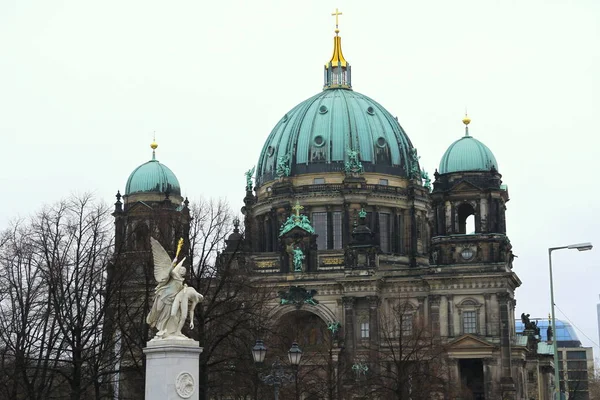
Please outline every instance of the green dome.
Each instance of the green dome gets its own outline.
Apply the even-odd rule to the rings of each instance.
[[[130,195],[136,193],[168,193],[171,195],[181,195],[180,185],[174,173],[165,165],[158,162],[158,160],[153,159],[136,168],[130,175],[127,181],[126,186],[125,195]]]
[[[442,174],[457,172],[474,171],[489,171],[493,166],[498,172],[498,164],[493,154],[489,148],[481,142],[471,136],[467,134],[458,140],[451,144],[444,154],[440,162],[439,169],[439,173]]]
[[[344,170],[344,163],[349,160],[348,151],[352,150],[357,151],[365,172],[376,172],[407,177],[410,170],[412,145],[408,137],[396,119],[378,103],[366,96],[345,88],[331,88],[323,91],[299,104],[286,114],[282,118],[273,129],[265,143],[259,158],[256,177],[258,186],[276,178],[278,167],[288,167],[290,176],[308,173],[339,172]]]

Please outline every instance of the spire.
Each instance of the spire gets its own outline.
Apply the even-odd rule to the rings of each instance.
[[[333,56],[325,66],[325,77],[324,89],[339,88],[351,89],[351,68],[349,63],[345,59],[342,52],[341,42],[341,38],[339,35],[339,16],[343,14],[336,8],[335,12],[330,14],[336,18],[336,26],[334,40]]]
[[[465,112],[465,116],[462,120],[462,121],[465,126],[465,136],[470,136],[469,134],[468,125],[470,124],[471,120],[468,116],[466,109]]]
[[[152,160],[156,160],[155,153],[155,151],[158,146],[158,145],[155,140],[155,134],[153,140],[153,141],[150,146],[152,149]]]

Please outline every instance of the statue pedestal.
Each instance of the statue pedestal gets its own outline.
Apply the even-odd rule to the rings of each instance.
[[[169,338],[165,339],[156,339],[149,341],[143,351],[146,356],[145,400],[178,400],[183,399],[198,400],[199,396],[198,388],[199,372],[199,356],[203,350],[195,340],[183,338]]]

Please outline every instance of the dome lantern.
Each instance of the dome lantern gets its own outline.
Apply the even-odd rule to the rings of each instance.
[[[324,90],[328,89],[337,88],[351,89],[351,68],[349,63],[345,59],[342,52],[341,42],[341,38],[339,35],[339,15],[343,14],[336,9],[335,13],[330,14],[336,17],[336,27],[335,32],[333,53],[331,58],[325,66],[324,73]]]

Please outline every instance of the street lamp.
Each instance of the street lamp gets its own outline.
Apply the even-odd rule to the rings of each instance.
[[[295,340],[292,345],[292,346],[288,352],[288,357],[289,361],[292,366],[297,367],[300,363],[300,362],[302,355],[302,351],[298,346],[297,342]]]
[[[555,306],[553,288],[552,261],[552,251],[564,249],[576,249],[579,251],[584,251],[591,250],[593,247],[591,243],[588,242],[584,243],[572,244],[567,246],[553,247],[548,249],[549,262],[550,282],[551,309],[552,317],[552,330],[554,342],[554,361],[555,369],[554,378],[555,394],[554,398],[557,400],[561,400],[560,389],[559,364],[558,361],[557,335],[555,313]]]
[[[262,364],[264,361],[266,355],[267,349],[264,345],[263,341],[259,339],[258,339],[252,349],[252,355],[255,363],[258,364]]]
[[[274,399],[279,400],[279,391],[281,386],[293,381],[295,377],[297,381],[297,368],[301,362],[302,352],[295,340],[288,352],[288,358],[291,365],[296,368],[296,372],[295,376],[285,373],[284,368],[278,359],[272,364],[270,374],[266,375],[261,375],[260,378],[263,382],[274,387]],[[263,364],[267,350],[262,340],[258,339],[252,349],[252,354],[254,361],[258,366]]]

